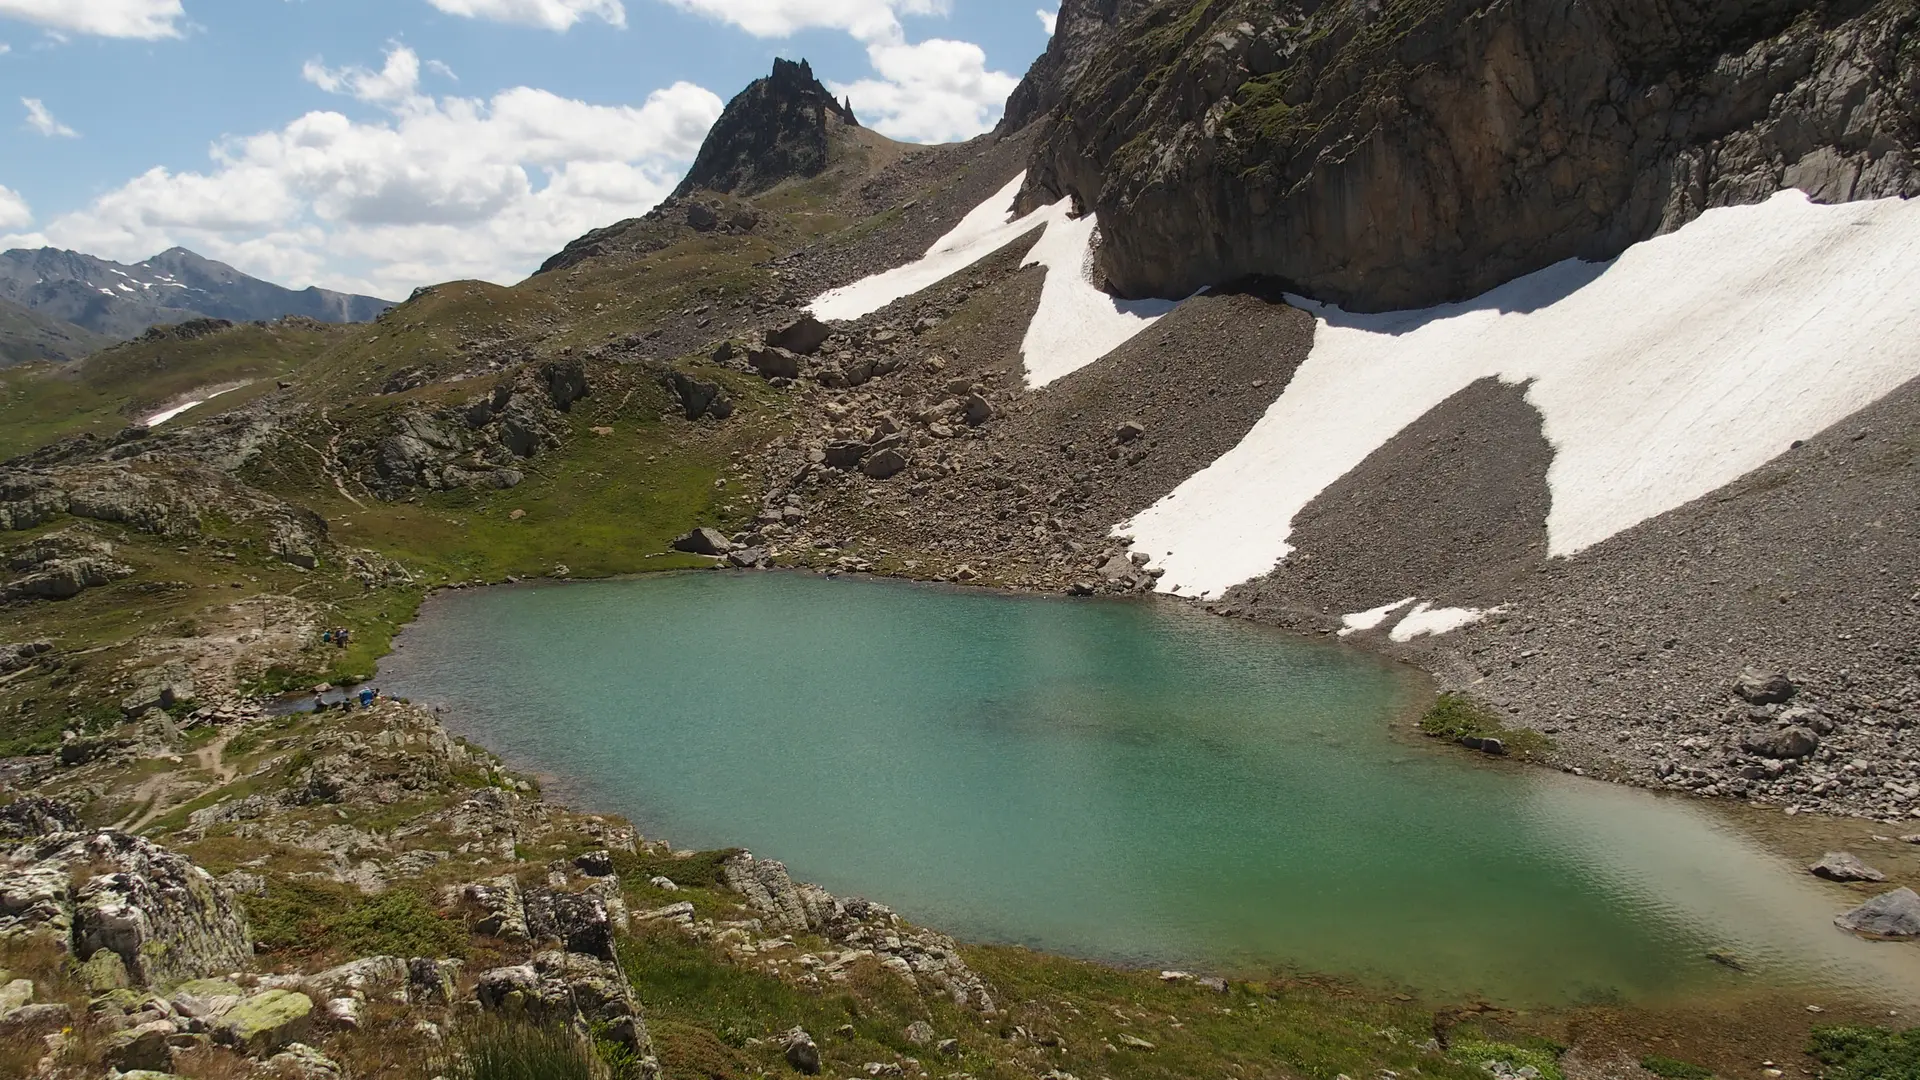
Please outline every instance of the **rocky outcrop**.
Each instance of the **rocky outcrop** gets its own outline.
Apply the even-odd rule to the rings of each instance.
[[[770,76],[755,81],[731,101],[709,133],[693,164],[673,197],[679,200],[698,190],[745,195],[759,194],[788,178],[816,176],[828,166],[831,133],[836,126],[857,127],[858,122],[849,106],[835,100],[816,78],[808,62],[776,59]]]
[[[1027,205],[1067,196],[1101,216],[1100,270],[1120,295],[1183,297],[1199,287],[1261,274],[1354,310],[1385,310],[1462,299],[1567,257],[1605,258],[1716,206],[1755,202],[1793,186],[1824,202],[1920,193],[1920,33],[1914,8],[1903,0],[1817,5],[1808,0],[1598,0],[1592,4],[1446,1],[1401,3],[1169,0],[1117,25],[1057,106],[1032,158]]]
[[[372,462],[360,471],[363,482],[385,498],[397,498],[412,490],[505,489],[517,486],[525,477],[519,466],[540,453],[562,446],[565,428],[564,414],[592,391],[584,368],[578,361],[558,361],[527,367],[500,382],[489,395],[474,398],[461,407],[432,410],[416,408],[397,413],[390,422],[389,433],[362,450]]]
[[[24,600],[63,600],[131,575],[134,568],[114,560],[112,545],[79,527],[48,534],[10,553],[5,567],[13,576],[0,583],[0,603]]]
[[[783,934],[816,933],[850,950],[848,956],[871,956],[915,988],[946,994],[954,1003],[992,1016],[996,1009],[985,982],[960,958],[955,941],[934,931],[911,926],[886,907],[858,898],[838,898],[816,885],[793,882],[783,863],[755,859],[749,852],[739,852],[725,860],[720,867],[722,883],[743,896],[748,907],[761,914],[766,928]]]
[[[251,961],[252,944],[247,921],[233,893],[189,860],[143,839],[115,831],[94,833],[59,832],[17,845],[0,863],[0,937],[46,932],[78,958],[92,958],[102,949],[117,955],[135,983],[164,985],[239,970]]]
[[[1050,114],[1079,82],[1096,54],[1118,36],[1118,24],[1151,6],[1154,0],[1062,0],[1056,13],[1054,30],[1047,47],[1009,98],[995,135],[1007,136]]]

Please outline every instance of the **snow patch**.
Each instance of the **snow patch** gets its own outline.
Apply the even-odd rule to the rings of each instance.
[[[824,293],[807,308],[820,320],[854,321],[949,278],[1038,229],[1045,230],[1021,265],[1047,269],[1040,302],[1022,345],[1028,387],[1039,388],[1094,362],[1139,333],[1177,305],[1173,300],[1120,301],[1099,289],[1091,278],[1092,255],[1098,226],[1096,217],[1072,218],[1070,200],[1064,199],[1016,218],[1011,208],[1026,178],[1024,172],[989,199],[968,213],[955,228],[935,242],[920,260]]]
[[[1240,444],[1115,532],[1135,535],[1142,550],[1165,551],[1161,589],[1209,596],[1270,571],[1288,552],[1292,521],[1315,497],[1416,420],[1479,378],[1525,385],[1555,452],[1548,476],[1553,501],[1548,523],[1551,555],[1568,556],[1724,486],[1920,375],[1920,200],[1885,200],[1820,207],[1798,192],[1782,192],[1761,205],[1713,209],[1676,232],[1634,246],[1611,263],[1562,262],[1466,302],[1417,311],[1364,316],[1290,297],[1319,318],[1314,349],[1279,398]]]
[[[1386,621],[1388,617],[1410,604],[1414,603],[1416,598],[1409,598],[1362,612],[1344,615],[1342,619],[1343,627],[1338,632],[1338,636],[1346,637],[1358,632],[1364,632],[1376,629]]]
[[[1484,609],[1450,608],[1434,609],[1426,602],[1422,602],[1393,628],[1388,637],[1395,643],[1406,643],[1420,636],[1443,635],[1480,621],[1490,615],[1501,613],[1505,608]]]
[[[147,417],[143,422],[144,426],[151,428],[157,427],[196,407],[248,384],[247,382],[203,391],[204,396],[173,406]]]

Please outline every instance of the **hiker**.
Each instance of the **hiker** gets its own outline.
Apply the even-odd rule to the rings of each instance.
[[[323,634],[323,644],[333,644],[335,633],[333,629],[329,628]]]
[[[371,688],[364,688],[359,693],[359,704],[362,709],[370,709],[378,696],[378,691]]]

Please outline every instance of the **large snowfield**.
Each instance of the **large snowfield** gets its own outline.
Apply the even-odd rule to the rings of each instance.
[[[1026,179],[1023,172],[937,241],[921,260],[825,293],[807,307],[818,319],[850,322],[932,286],[990,256],[1037,229],[1045,230],[1021,265],[1046,267],[1041,299],[1022,346],[1027,386],[1037,389],[1098,360],[1145,329],[1176,305],[1171,301],[1119,301],[1104,292],[1091,279],[1092,254],[1097,227],[1096,217],[1072,218],[1067,199],[1016,217],[1011,209]]]
[[[1162,568],[1161,590],[1208,597],[1271,571],[1288,552],[1292,522],[1317,496],[1415,421],[1478,379],[1525,385],[1552,448],[1549,552],[1566,557],[1728,484],[1920,374],[1920,201],[1884,200],[1823,207],[1790,190],[1758,205],[1711,210],[1674,233],[1638,244],[1608,264],[1570,260],[1508,283],[1471,301],[1414,311],[1362,316],[1293,296],[1319,322],[1311,356],[1242,443],[1117,530]],[[1024,173],[972,212],[915,263],[825,293],[809,309],[824,320],[855,320],[964,270],[1037,229],[1045,230],[1022,265],[1047,268],[1042,297],[1022,346],[1028,385],[1037,389],[1100,359],[1172,309],[1174,301],[1122,302],[1102,292],[1090,276],[1097,221],[1072,218],[1065,200],[1016,218],[1010,208],[1024,181]],[[1485,613],[1418,605],[1393,628],[1395,638],[1450,631]],[[1347,633],[1375,629],[1410,601],[1348,618]]]
[[[1567,557],[1729,483],[1920,374],[1920,201],[1889,200],[1817,206],[1799,192],[1785,192],[1760,205],[1712,210],[1676,232],[1636,245],[1612,263],[1563,262],[1460,304],[1386,315],[1356,315],[1293,297],[1320,321],[1312,355],[1243,442],[1120,529],[1165,572],[1161,589],[1206,597],[1268,572],[1287,554],[1292,521],[1314,498],[1416,420],[1479,378],[1525,384],[1555,453],[1550,472],[1549,551]]]

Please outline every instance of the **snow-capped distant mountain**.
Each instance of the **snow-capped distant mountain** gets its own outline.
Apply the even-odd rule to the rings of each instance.
[[[40,314],[117,340],[133,337],[150,327],[204,316],[246,322],[298,315],[329,322],[367,322],[392,305],[390,301],[317,289],[291,290],[253,277],[179,247],[134,265],[122,264],[75,252],[47,248],[35,250],[17,249],[0,254],[0,297]]]

